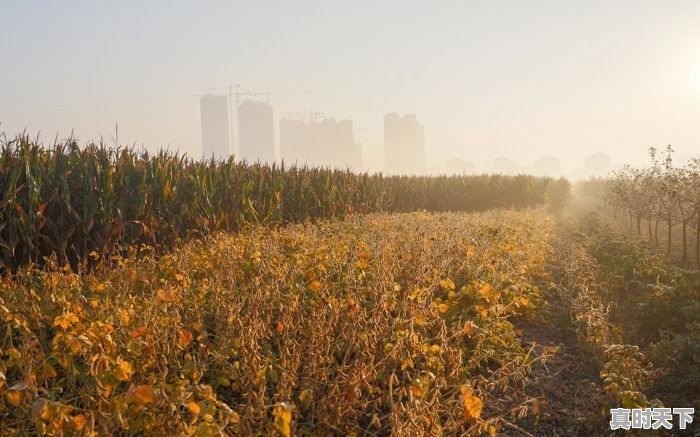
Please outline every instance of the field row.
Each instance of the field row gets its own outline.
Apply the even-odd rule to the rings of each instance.
[[[549,239],[553,224],[545,213],[500,211],[480,214],[424,213],[361,216],[343,221],[293,225],[277,229],[255,227],[237,234],[220,234],[190,243],[168,255],[118,259],[116,268],[99,267],[91,274],[77,275],[69,271],[28,271],[0,285],[0,421],[3,434],[22,431],[41,434],[116,435],[217,435],[419,435],[496,434],[504,423],[539,413],[540,407],[527,401],[520,389],[536,356],[523,349],[511,318],[527,318],[542,297],[537,285],[547,278],[544,266],[550,252]]]
[[[698,396],[700,389],[700,272],[684,269],[674,265],[664,256],[623,235],[598,214],[590,214],[572,227],[562,230],[563,237],[556,246],[561,286],[570,293],[572,311],[583,339],[593,347],[601,361],[601,377],[604,388],[618,403],[630,408],[664,404],[668,406],[680,405],[700,407]]]

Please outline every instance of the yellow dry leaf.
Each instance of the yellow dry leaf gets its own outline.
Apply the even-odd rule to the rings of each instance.
[[[234,411],[232,411],[229,416],[228,418],[228,422],[231,424],[236,424],[240,423],[240,417],[238,413]]]
[[[74,431],[79,431],[84,427],[86,423],[86,419],[84,415],[80,414],[75,416],[74,416],[71,422],[71,425]]]
[[[437,307],[438,311],[442,314],[447,313],[445,312],[449,311],[449,307],[448,305],[444,303],[440,303]]]
[[[369,267],[369,263],[364,259],[361,259],[357,261],[355,265],[357,269],[361,270],[365,270]]]
[[[148,328],[144,326],[142,326],[133,330],[130,334],[130,338],[134,339],[146,335],[148,332]]]
[[[275,419],[275,427],[282,437],[291,437],[292,406],[285,402],[282,402],[276,406],[273,412]]]
[[[81,351],[82,347],[82,344],[79,339],[74,337],[71,337],[66,339],[66,343],[68,346],[72,354],[77,354]]]
[[[220,375],[216,380],[217,384],[220,386],[225,387],[229,387],[231,384],[230,378],[229,377],[225,375]]]
[[[489,424],[487,428],[487,432],[490,437],[497,437],[498,433],[498,429],[496,425],[493,424]]]
[[[480,299],[475,306],[478,314],[482,316],[483,317],[487,317],[489,308],[488,302],[483,299]]]
[[[302,406],[305,407],[311,406],[310,405],[313,397],[312,393],[310,389],[303,389],[299,395],[299,399]]]
[[[185,329],[181,329],[179,332],[178,339],[180,345],[185,346],[189,345],[193,339],[193,335],[189,330]]]
[[[466,256],[469,257],[470,257],[474,255],[476,251],[476,247],[473,245],[469,245],[468,247],[467,245]]]
[[[118,313],[119,317],[121,323],[125,325],[129,323],[131,319],[131,310],[129,309],[121,308]]]
[[[17,349],[13,347],[12,347],[7,350],[7,354],[11,359],[15,361],[19,361],[20,360],[22,356],[21,352]]]
[[[455,284],[451,279],[447,278],[447,279],[440,280],[439,285],[445,290],[455,290]]]
[[[56,317],[54,320],[53,326],[56,326],[64,330],[79,322],[79,319],[76,314],[71,312],[68,312]]]
[[[175,290],[169,289],[171,290],[162,289],[156,290],[156,296],[158,300],[168,303],[179,302],[180,298],[179,293]]]
[[[130,381],[133,375],[133,369],[131,365],[128,361],[117,358],[117,365],[115,371],[115,376],[117,380],[122,381],[126,381],[124,382]]]
[[[415,379],[411,381],[411,391],[414,396],[414,397],[418,398],[422,397],[425,393],[426,387],[427,389],[425,382],[423,381],[419,378],[415,378]]]
[[[534,305],[532,303],[527,297],[523,296],[519,296],[514,299],[514,300],[517,306],[525,308],[533,308]]]
[[[18,407],[21,403],[23,395],[20,391],[10,390],[5,395],[8,402],[12,405],[16,407]]]
[[[473,321],[469,320],[469,321],[465,322],[463,329],[464,334],[470,337],[476,332],[477,328],[477,326]]]
[[[155,402],[155,391],[151,385],[142,385],[137,387],[133,391],[133,395],[136,400],[143,404],[151,404]]]
[[[497,301],[501,294],[493,288],[490,284],[484,284],[479,291],[479,292],[483,298],[487,300],[489,303],[493,303]]]
[[[186,406],[189,411],[193,414],[198,416],[201,410],[201,409],[200,405],[196,402],[191,400],[187,402]]]
[[[463,414],[464,418],[468,421],[473,422],[480,418],[483,406],[482,400],[474,394],[472,389],[469,384],[465,384],[461,386],[461,393],[463,401]]]

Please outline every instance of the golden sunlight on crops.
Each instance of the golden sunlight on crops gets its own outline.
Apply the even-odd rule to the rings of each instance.
[[[14,281],[5,279],[0,290],[0,308],[3,318],[2,353],[9,358],[0,361],[3,427],[10,433],[32,426],[41,434],[110,435],[120,433],[157,435],[278,434],[282,436],[342,434],[347,435],[380,434],[421,435],[464,432],[496,434],[501,425],[494,418],[504,395],[520,396],[516,387],[533,359],[517,340],[519,334],[509,319],[528,316],[542,296],[537,284],[546,278],[543,269],[551,223],[543,212],[494,212],[475,215],[421,213],[367,216],[345,221],[293,225],[279,229],[255,227],[236,235],[219,234],[193,243],[162,257],[114,259],[115,268],[101,267],[91,274],[79,276],[69,271],[26,270]]]

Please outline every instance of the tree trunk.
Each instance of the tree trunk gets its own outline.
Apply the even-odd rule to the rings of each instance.
[[[655,245],[658,249],[659,244],[658,233],[659,226],[659,222],[658,218],[655,222],[655,228],[654,235]]]
[[[634,216],[632,211],[630,210],[629,214],[630,226],[630,230],[634,230]]]
[[[696,260],[698,268],[700,269],[700,210],[698,210],[697,215],[696,237]]]
[[[642,238],[641,237],[641,221],[642,219],[640,215],[639,214],[636,218],[637,230],[638,237]]]
[[[648,235],[650,244],[651,244],[653,240],[652,229],[652,222],[650,216],[648,219]]]
[[[672,241],[672,223],[670,219],[668,221],[668,233],[667,250],[668,256],[671,257]]]
[[[683,233],[683,252],[682,265],[685,266],[687,261],[687,224],[684,220],[682,229]]]

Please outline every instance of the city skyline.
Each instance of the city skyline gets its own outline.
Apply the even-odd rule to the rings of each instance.
[[[363,166],[360,145],[354,141],[353,120],[337,120],[332,117],[318,120],[314,117],[310,117],[309,121],[302,119],[281,118],[279,123],[280,153],[279,161],[283,161],[287,165],[296,165],[327,166],[338,168],[350,168],[356,170],[361,170]]]
[[[326,166],[334,168],[348,168],[361,171],[368,170],[362,161],[361,145],[354,140],[353,120],[344,119],[337,120],[330,115],[313,111],[306,113],[297,112],[284,114],[277,120],[273,106],[267,102],[246,100],[241,104],[227,100],[227,96],[206,94],[202,98],[202,146],[205,151],[205,101],[218,100],[215,129],[228,117],[228,105],[232,105],[235,110],[229,121],[233,140],[243,124],[243,131],[254,132],[244,134],[247,151],[236,156],[232,140],[228,154],[213,156],[218,159],[225,159],[234,154],[237,160],[292,165]],[[400,115],[393,112],[384,116],[384,145],[385,161],[394,163],[379,169],[369,169],[390,174],[401,174],[410,173],[431,175],[491,173],[510,174],[526,174],[577,179],[606,175],[616,169],[610,156],[599,152],[586,156],[577,167],[565,169],[558,156],[545,155],[524,163],[502,156],[478,163],[456,156],[439,163],[430,163],[419,157],[425,153],[424,129],[415,114]],[[675,157],[677,161],[683,163],[692,157],[680,155]],[[241,108],[245,108],[243,122],[239,117]],[[262,148],[255,142],[264,137]],[[202,157],[209,158],[213,154],[204,152]]]
[[[3,69],[0,91],[0,129],[11,135],[24,130],[49,142],[74,133],[84,140],[109,138],[118,122],[121,143],[144,145],[151,150],[166,146],[199,157],[201,136],[197,99],[190,94],[234,82],[259,92],[310,89],[316,92],[300,95],[273,95],[271,102],[279,114],[316,108],[342,119],[352,119],[367,167],[375,171],[384,167],[382,115],[392,112],[417,113],[426,129],[427,166],[438,165],[454,157],[481,163],[504,155],[523,163],[545,156],[559,156],[565,170],[578,166],[588,155],[602,151],[618,162],[645,163],[648,146],[672,144],[681,156],[700,152],[700,26],[700,2],[674,0],[666,3],[648,1],[594,2],[567,5],[552,1],[445,2],[427,7],[423,2],[296,2],[292,5],[243,2],[216,4],[149,2],[94,3],[78,1],[70,9],[59,3],[10,2],[2,7],[6,23],[0,31],[0,49],[8,65],[23,67]],[[33,38],[20,38],[28,21],[34,26]],[[104,32],[117,26],[122,32]]]

